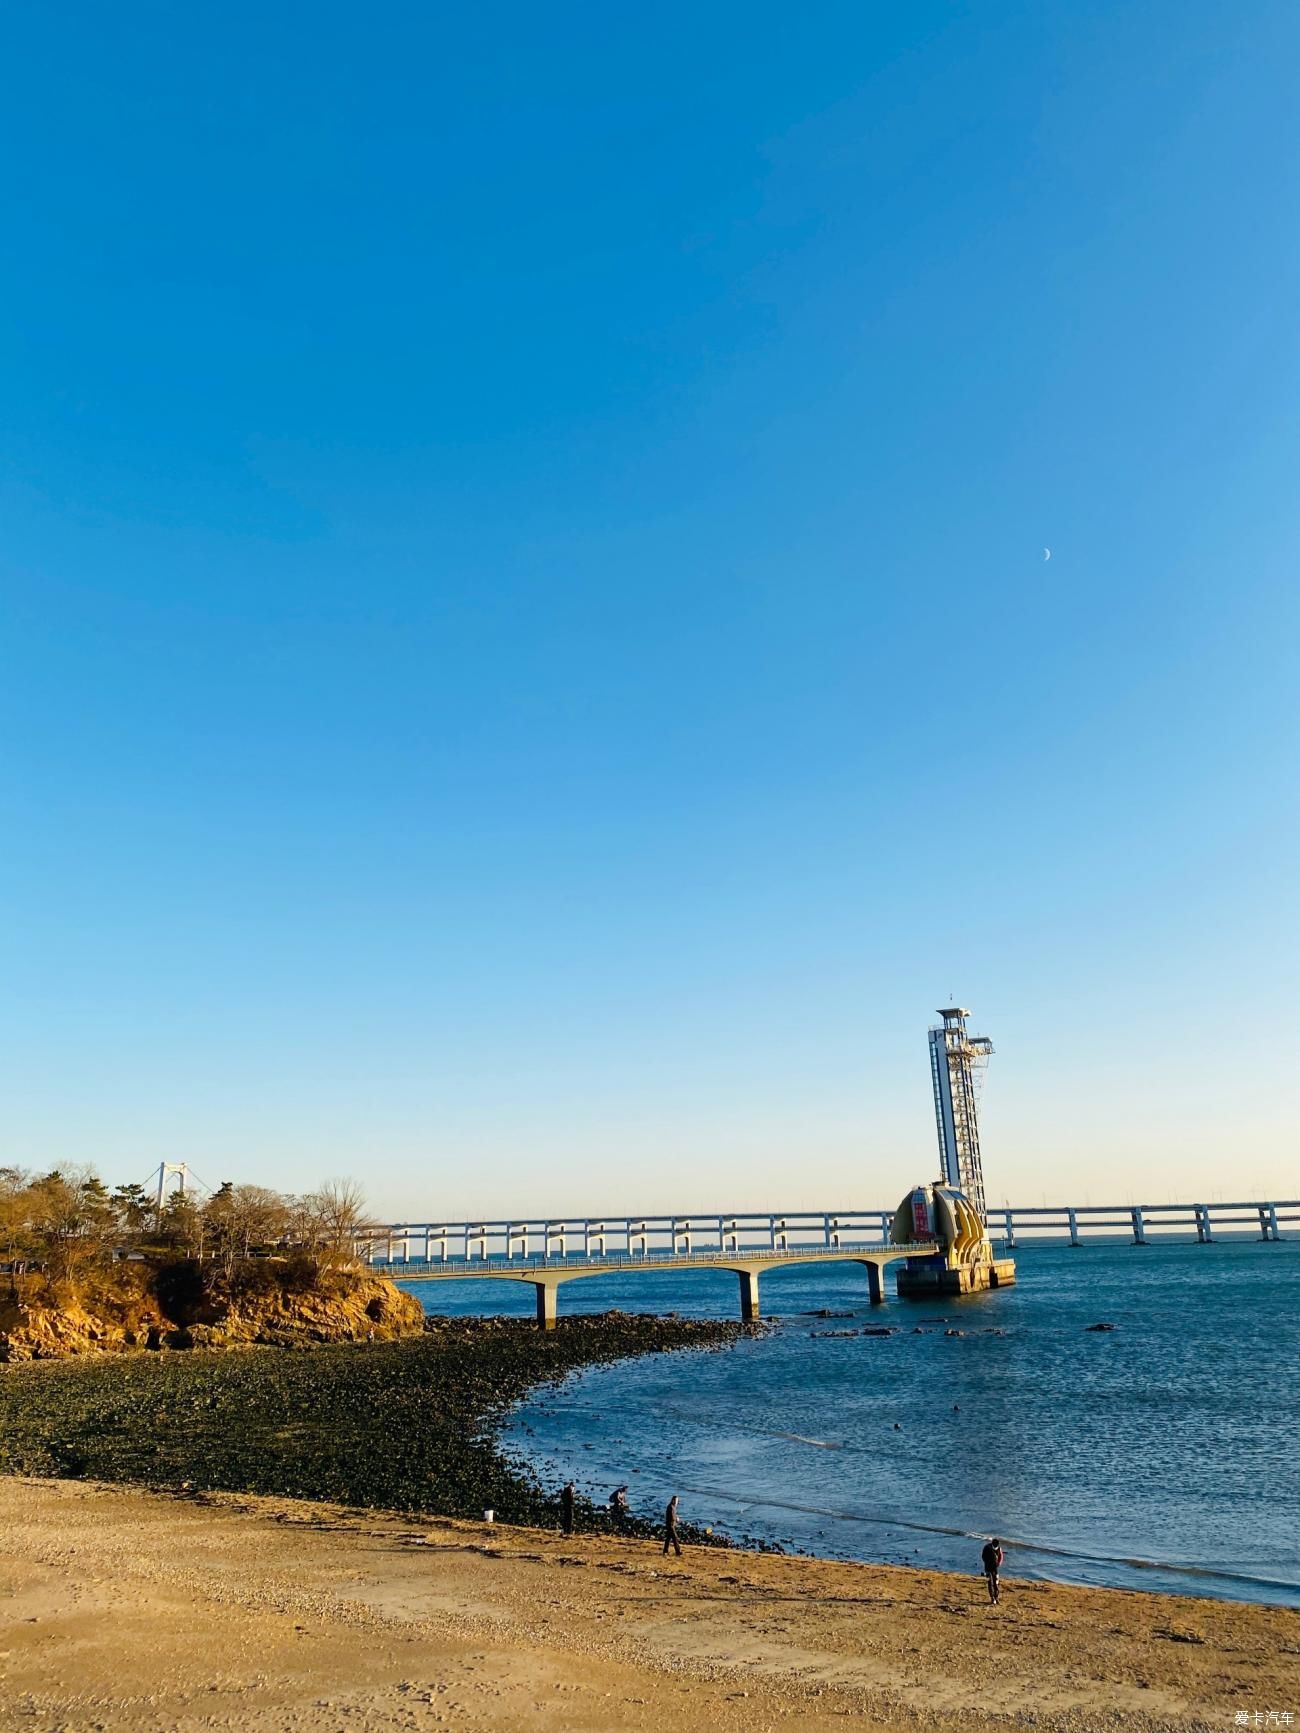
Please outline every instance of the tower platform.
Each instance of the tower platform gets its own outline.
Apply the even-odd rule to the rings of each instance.
[[[941,1295],[964,1295],[1013,1285],[1016,1279],[1015,1262],[1011,1259],[997,1259],[952,1267],[941,1256],[932,1259],[910,1260],[897,1271],[897,1291],[901,1298],[926,1298]]]

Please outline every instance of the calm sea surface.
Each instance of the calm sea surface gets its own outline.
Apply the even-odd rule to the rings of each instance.
[[[1300,1604],[1300,1242],[1250,1243],[1021,1247],[1016,1288],[956,1301],[867,1303],[865,1272],[835,1263],[763,1274],[763,1311],[780,1319],[771,1334],[724,1351],[655,1356],[580,1374],[517,1409],[504,1444],[555,1486],[570,1476],[597,1502],[626,1480],[634,1510],[653,1515],[676,1490],[686,1519],[828,1556],[976,1570],[981,1539],[997,1532],[1007,1548],[1007,1575]],[[667,1272],[576,1281],[559,1291],[562,1313],[610,1309],[735,1317],[738,1282],[727,1272]],[[431,1311],[531,1313],[533,1290],[512,1283],[411,1285]],[[829,1337],[817,1333],[893,1325],[890,1337]],[[1115,1323],[1114,1332],[1089,1333],[1096,1321]],[[852,1317],[809,1317],[823,1308]]]

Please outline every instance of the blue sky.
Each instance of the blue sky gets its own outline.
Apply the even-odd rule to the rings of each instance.
[[[110,1179],[140,1178],[162,1157],[291,1189],[352,1172],[387,1213],[886,1205],[935,1165],[923,1030],[954,995],[996,1042],[984,1117],[989,1194],[1023,1201],[1296,1192],[1297,1070],[1285,1018],[1297,995],[1296,669],[1300,352],[1296,339],[1299,14],[1286,4],[765,5],[698,7],[70,6],[12,11],[3,26],[4,276],[0,296],[0,935],[2,1156],[33,1166],[92,1159]]]

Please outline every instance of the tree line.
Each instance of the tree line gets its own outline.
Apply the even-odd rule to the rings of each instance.
[[[189,1194],[175,1191],[160,1205],[137,1184],[121,1185],[110,1191],[90,1167],[63,1168],[38,1176],[13,1167],[0,1167],[0,1260],[13,1276],[31,1268],[44,1271],[53,1281],[69,1281],[88,1265],[103,1262],[121,1250],[215,1262],[230,1273],[240,1260],[265,1251],[308,1253],[323,1262],[350,1262],[355,1241],[371,1227],[361,1187],[353,1180],[331,1180],[312,1192],[289,1196],[259,1185],[227,1182],[201,1202]]]

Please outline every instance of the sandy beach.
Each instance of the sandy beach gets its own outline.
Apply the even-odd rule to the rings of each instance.
[[[0,1479],[3,1526],[0,1724],[6,1729],[402,1729],[728,1729],[1033,1725],[1049,1728],[1233,1726],[1239,1713],[1300,1717],[1300,1612],[1228,1603],[1008,1582],[1001,1606],[990,1610],[977,1578],[708,1550],[668,1560],[647,1543],[443,1520],[413,1522],[369,1511],[234,1494],[177,1497],[93,1483]]]

